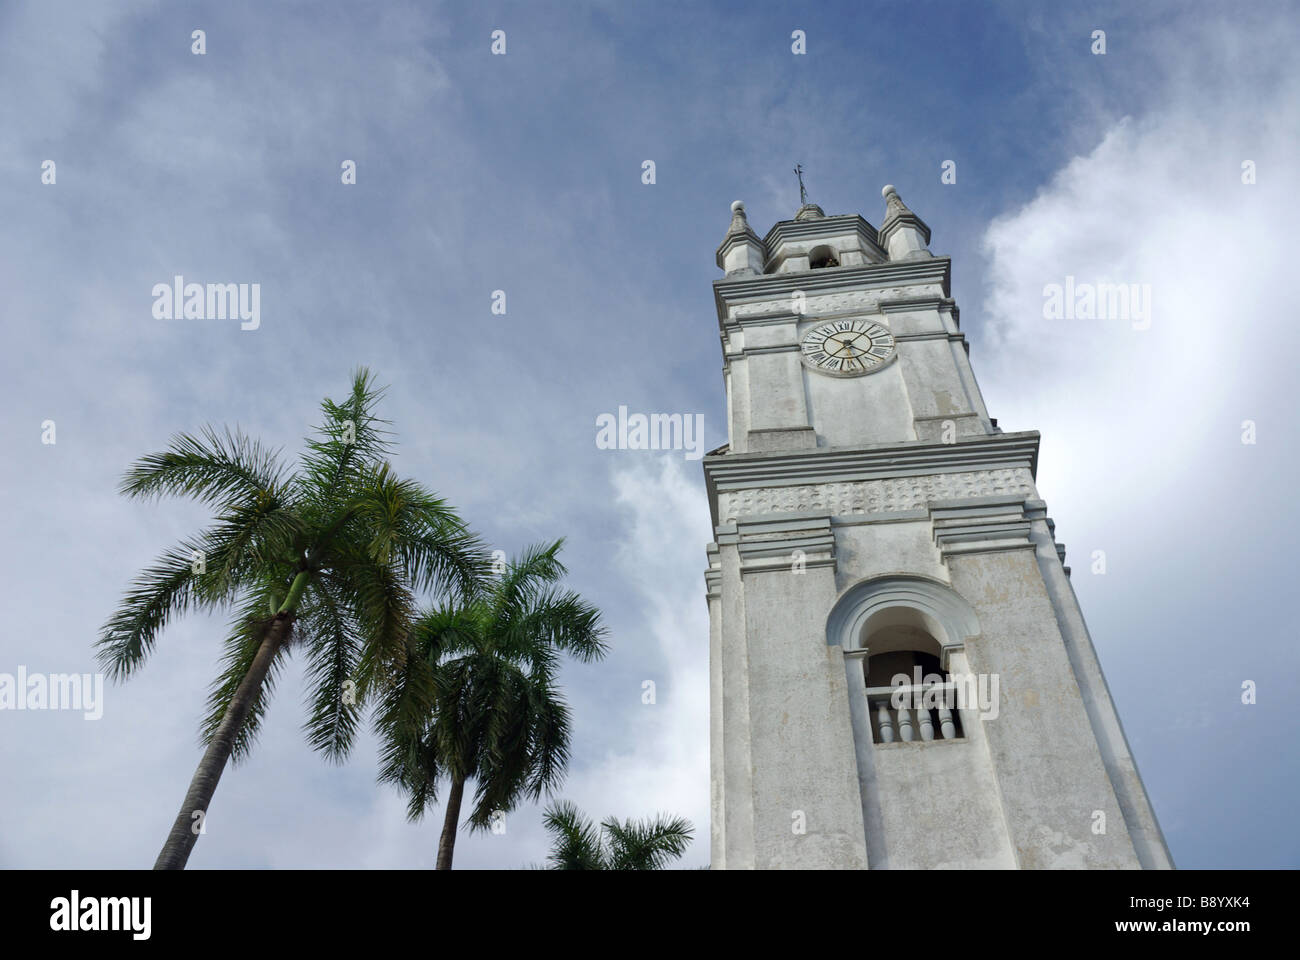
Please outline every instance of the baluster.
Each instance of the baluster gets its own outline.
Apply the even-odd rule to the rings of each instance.
[[[947,705],[940,701],[938,708],[941,736],[944,739],[955,739],[955,727],[951,711]]]
[[[912,719],[908,706],[900,705],[897,710],[900,739],[906,742],[910,742],[914,740],[914,731]]]
[[[877,705],[877,719],[880,731],[881,743],[891,743],[895,741],[894,724],[885,700],[878,700]]]
[[[929,707],[924,705],[924,697],[917,709],[921,740],[926,741],[934,741],[934,729]]]

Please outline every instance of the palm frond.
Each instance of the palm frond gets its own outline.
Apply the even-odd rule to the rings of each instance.
[[[545,793],[557,790],[562,784],[570,756],[571,715],[568,706],[558,692],[548,687],[535,691],[535,700],[531,708],[531,752],[534,761],[527,788],[530,796],[535,800]]]
[[[369,554],[379,562],[399,562],[414,591],[434,589],[444,595],[458,595],[464,599],[473,598],[487,570],[488,557],[483,545],[448,504],[417,483],[397,478],[387,462],[370,465],[359,472],[347,505],[348,519],[364,530]]]
[[[609,868],[617,870],[642,870],[663,869],[667,863],[682,856],[688,848],[694,829],[687,819],[662,815],[642,821],[630,820],[623,823],[612,817],[601,823],[608,840],[609,856]]]
[[[603,659],[608,650],[606,641],[607,631],[601,623],[601,613],[574,592],[546,589],[528,598],[527,605],[502,624],[502,631],[512,644],[522,644],[525,649],[565,651],[583,663]]]
[[[301,470],[297,482],[302,498],[322,504],[332,504],[347,499],[350,486],[367,467],[384,458],[391,450],[387,421],[376,416],[375,409],[386,389],[377,387],[369,371],[363,367],[355,371],[350,393],[343,402],[337,403],[327,398],[322,403],[323,418],[301,459]]]
[[[363,692],[368,693],[372,684],[383,675],[389,664],[401,662],[407,656],[410,630],[416,615],[414,595],[395,565],[379,563],[355,549],[340,559],[330,572],[344,597],[360,633],[365,639],[365,649],[357,664],[357,681]]]
[[[331,578],[325,576],[318,579],[301,611],[296,629],[299,636],[298,644],[306,649],[308,659],[306,677],[311,696],[309,717],[305,725],[308,742],[330,760],[341,762],[353,742],[364,704],[365,692],[358,683],[357,668],[366,642],[347,607],[346,599]]]
[[[561,870],[594,870],[605,869],[605,855],[599,829],[570,801],[558,801],[548,807],[544,814],[543,825],[553,838],[552,846],[547,862],[550,869]]]
[[[481,733],[475,757],[477,787],[474,803],[468,818],[471,829],[484,829],[490,825],[492,816],[496,811],[508,812],[517,804],[534,766],[530,680],[516,665],[496,658],[489,658],[475,675],[480,684],[482,703],[475,706],[475,714],[482,719]]]
[[[229,506],[199,541],[207,572],[196,578],[196,589],[204,600],[216,604],[230,599],[249,583],[266,577],[273,567],[281,577],[299,561],[297,542],[304,534],[299,518],[274,497],[261,495],[247,504]]]
[[[558,581],[568,570],[557,557],[564,541],[560,539],[546,545],[532,545],[510,563],[493,588],[493,604],[498,620],[506,620],[515,611],[527,608],[536,592],[546,585]]]
[[[120,485],[120,493],[133,498],[148,499],[165,495],[188,496],[210,505],[226,506],[263,495],[277,497],[282,494],[282,467],[277,463],[278,452],[270,450],[236,430],[217,431],[211,427],[203,427],[199,436],[182,433],[174,435],[167,450],[142,457],[128,469]]]
[[[188,541],[164,552],[154,564],[144,570],[133,580],[122,604],[105,623],[96,645],[96,658],[101,667],[114,681],[124,679],[140,666],[152,651],[157,637],[174,616],[212,602],[211,594],[198,590],[198,575],[193,568],[195,555],[201,548],[197,541]]]

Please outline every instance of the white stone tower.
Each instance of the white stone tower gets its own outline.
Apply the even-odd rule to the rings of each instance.
[[[712,868],[1173,868],[1171,859],[1123,733],[1035,481],[1038,433],[1003,433],[984,408],[950,291],[950,260],[929,253],[930,230],[887,185],[885,218],[879,231],[859,215],[828,216],[811,202],[758,238],[738,201],[716,260],[726,276],[714,282],[728,403],[729,443],[703,460],[716,540],[709,548],[712,826]]]

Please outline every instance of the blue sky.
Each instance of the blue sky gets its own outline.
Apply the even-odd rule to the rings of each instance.
[[[1286,4],[1226,13],[1212,4],[647,4],[35,3],[0,6],[0,314],[4,325],[1,595],[10,614],[0,645],[0,671],[91,671],[93,638],[132,574],[203,519],[196,507],[132,505],[114,494],[122,469],[179,430],[229,422],[295,454],[323,395],[338,395],[361,362],[391,386],[387,408],[401,443],[396,465],[452,500],[488,541],[508,551],[563,534],[574,587],[606,611],[614,646],[607,662],[565,672],[577,723],[567,796],[596,816],[680,812],[698,826],[687,866],[707,863],[707,631],[702,572],[710,534],[700,466],[677,455],[596,449],[595,417],[618,409],[704,414],[708,449],[726,441],[719,344],[710,283],[731,200],[742,199],[759,234],[798,208],[795,161],[821,207],[881,222],[880,186],[891,182],[933,230],[932,250],[953,256],[953,287],[987,404],[1005,429],[1043,431],[1039,479],[1125,728],[1179,866],[1300,866],[1292,705],[1300,697],[1294,620],[1295,330],[1289,251],[1297,201],[1300,17]],[[143,673],[109,692],[103,720],[56,712],[0,713],[0,796],[0,866],[148,866],[198,761],[197,728],[224,621],[192,617],[171,628]],[[225,774],[193,867],[418,867],[432,864],[439,818],[407,825],[400,796],[374,784],[374,745],[366,739],[343,767],[325,765],[302,741],[302,682],[286,672],[253,759]],[[1155,311],[1147,332],[1112,321],[1044,321],[1041,288],[1068,275],[1151,284]],[[151,288],[179,274],[198,282],[260,282],[262,325],[153,319]],[[458,866],[512,867],[540,861],[546,850],[537,809],[512,814],[506,834],[462,837]],[[357,162],[357,184],[340,184],[342,161]],[[791,54],[792,30],[807,32],[807,54]],[[206,55],[191,54],[192,30],[206,30]],[[494,29],[506,31],[506,55],[489,53]],[[1094,29],[1106,30],[1106,55],[1089,52]],[[1106,551],[1107,574],[1090,573],[1092,551]],[[1241,704],[1242,681],[1258,684],[1258,703]],[[492,291],[506,291],[507,314],[491,314]],[[40,443],[44,420],[57,422],[57,444]],[[1257,443],[1241,443],[1241,421],[1257,423]],[[640,702],[645,679],[659,688],[655,706]],[[56,161],[57,183],[41,184],[43,161]],[[1241,183],[1242,161],[1256,163],[1257,183]],[[956,162],[957,183],[940,183],[945,160]],[[656,183],[641,183],[643,161],[656,163]]]

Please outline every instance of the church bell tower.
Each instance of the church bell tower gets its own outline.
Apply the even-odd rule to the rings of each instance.
[[[714,283],[728,405],[729,443],[703,460],[714,531],[706,577],[710,623],[712,868],[1173,868],[1171,860],[1124,735],[1035,480],[1039,434],[1001,431],[984,406],[950,292],[950,259],[930,253],[930,228],[886,185],[884,219],[879,230],[860,215],[828,215],[811,202],[758,238],[738,201],[716,259],[725,275]]]

